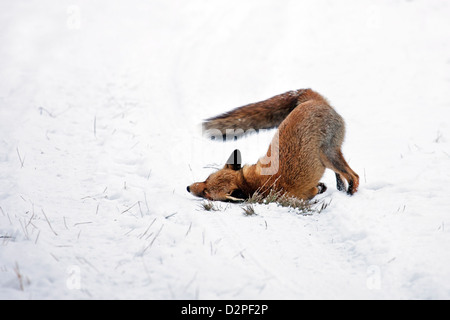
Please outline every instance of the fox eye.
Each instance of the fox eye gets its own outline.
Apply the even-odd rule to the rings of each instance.
[[[246,199],[247,197],[242,190],[238,189],[236,189],[232,191],[231,196],[232,197],[239,199]]]

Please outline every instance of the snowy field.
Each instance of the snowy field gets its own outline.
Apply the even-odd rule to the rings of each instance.
[[[450,299],[450,2],[445,0],[319,1],[240,0],[62,1],[0,1],[0,299]],[[360,191],[352,197],[336,190],[334,174],[328,170],[322,180],[329,189],[317,198],[330,205],[322,212],[306,215],[275,205],[254,205],[256,215],[244,216],[243,205],[216,203],[218,211],[204,211],[202,201],[186,193],[186,185],[202,180],[217,167],[222,166],[234,148],[240,148],[244,163],[253,163],[265,153],[274,131],[253,135],[232,143],[215,143],[202,137],[199,124],[207,117],[290,90],[310,87],[325,96],[348,123],[343,153],[361,179]]]

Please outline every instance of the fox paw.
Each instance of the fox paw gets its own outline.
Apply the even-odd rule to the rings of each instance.
[[[320,182],[317,186],[318,190],[318,194],[320,194],[324,193],[327,189],[326,185],[325,184]]]

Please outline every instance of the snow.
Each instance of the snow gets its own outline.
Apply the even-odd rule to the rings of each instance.
[[[450,82],[450,4],[446,0],[346,1],[203,1],[65,1],[35,0],[25,3],[17,1],[0,4],[0,268],[0,299],[417,299],[450,299]],[[202,137],[199,125],[203,119],[286,91],[310,87],[324,95],[348,123],[344,154],[361,179],[360,191],[352,197],[336,190],[334,174],[328,170],[322,180],[329,189],[317,198],[329,204],[322,212],[304,216],[275,204],[254,206],[256,215],[244,216],[242,204],[217,203],[218,211],[204,211],[200,200],[186,193],[186,186],[204,178],[227,160],[233,149],[240,148],[244,163],[253,163],[266,151],[274,130],[221,144]]]

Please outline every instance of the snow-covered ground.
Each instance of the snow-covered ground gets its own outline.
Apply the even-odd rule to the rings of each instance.
[[[321,1],[236,0],[68,1],[1,1],[0,7],[0,299],[300,299],[304,298],[393,299],[450,299],[450,14],[450,2],[445,0]],[[205,177],[224,163],[235,146],[241,150],[244,163],[252,163],[264,154],[274,131],[253,135],[232,143],[216,143],[202,138],[199,123],[207,117],[293,89],[310,87],[324,95],[347,122],[347,134],[343,153],[361,178],[360,190],[353,198],[336,190],[333,172],[327,172],[323,179],[329,190],[318,198],[330,205],[322,212],[303,216],[291,209],[268,205],[254,205],[256,215],[244,216],[242,205],[217,203],[218,211],[204,211],[199,200],[186,193],[186,186]]]

